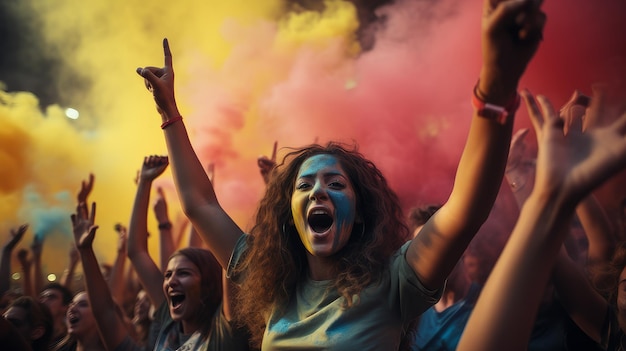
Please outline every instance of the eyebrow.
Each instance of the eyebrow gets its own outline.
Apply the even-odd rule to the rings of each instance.
[[[323,177],[330,177],[337,176],[346,177],[345,175],[338,171],[330,171],[322,174]],[[306,179],[314,178],[316,175],[316,173],[304,173],[300,175],[299,178],[308,178]]]

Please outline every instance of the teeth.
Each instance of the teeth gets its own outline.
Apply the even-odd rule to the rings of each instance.
[[[315,215],[323,215],[327,213],[326,211],[322,210],[315,210],[310,214]]]

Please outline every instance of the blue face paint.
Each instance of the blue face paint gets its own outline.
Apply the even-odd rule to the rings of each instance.
[[[301,166],[295,183],[295,187],[291,201],[292,213],[294,221],[302,242],[308,251],[314,256],[329,256],[343,248],[349,239],[356,216],[356,196],[348,176],[335,156],[324,154],[309,157]],[[324,229],[323,233],[315,232],[309,224],[308,219],[309,212],[312,208],[325,210],[333,219],[333,224],[328,228]]]
[[[329,191],[328,194],[335,206],[335,213],[337,224],[337,232],[341,234],[345,232],[348,237],[351,233],[355,218],[355,198],[347,196],[342,192]],[[336,249],[340,244],[340,240],[344,235],[337,235],[335,238],[333,248]]]

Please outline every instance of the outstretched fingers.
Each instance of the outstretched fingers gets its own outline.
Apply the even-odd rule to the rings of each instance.
[[[544,122],[544,118],[542,113],[534,97],[529,90],[525,89],[521,91],[521,95],[525,102],[531,122],[536,132],[538,137],[541,135],[541,131],[543,127]]]
[[[554,107],[548,98],[542,95],[538,95],[537,100],[542,110],[544,118],[544,122],[552,124],[561,121],[561,120],[556,112]]]

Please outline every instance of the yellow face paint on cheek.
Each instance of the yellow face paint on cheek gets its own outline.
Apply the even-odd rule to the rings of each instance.
[[[294,221],[295,226],[301,241],[307,250],[307,251],[312,252],[312,246],[311,241],[307,240],[306,233],[306,218],[304,217],[305,209],[296,208],[298,203],[303,203],[292,198],[292,214]]]

